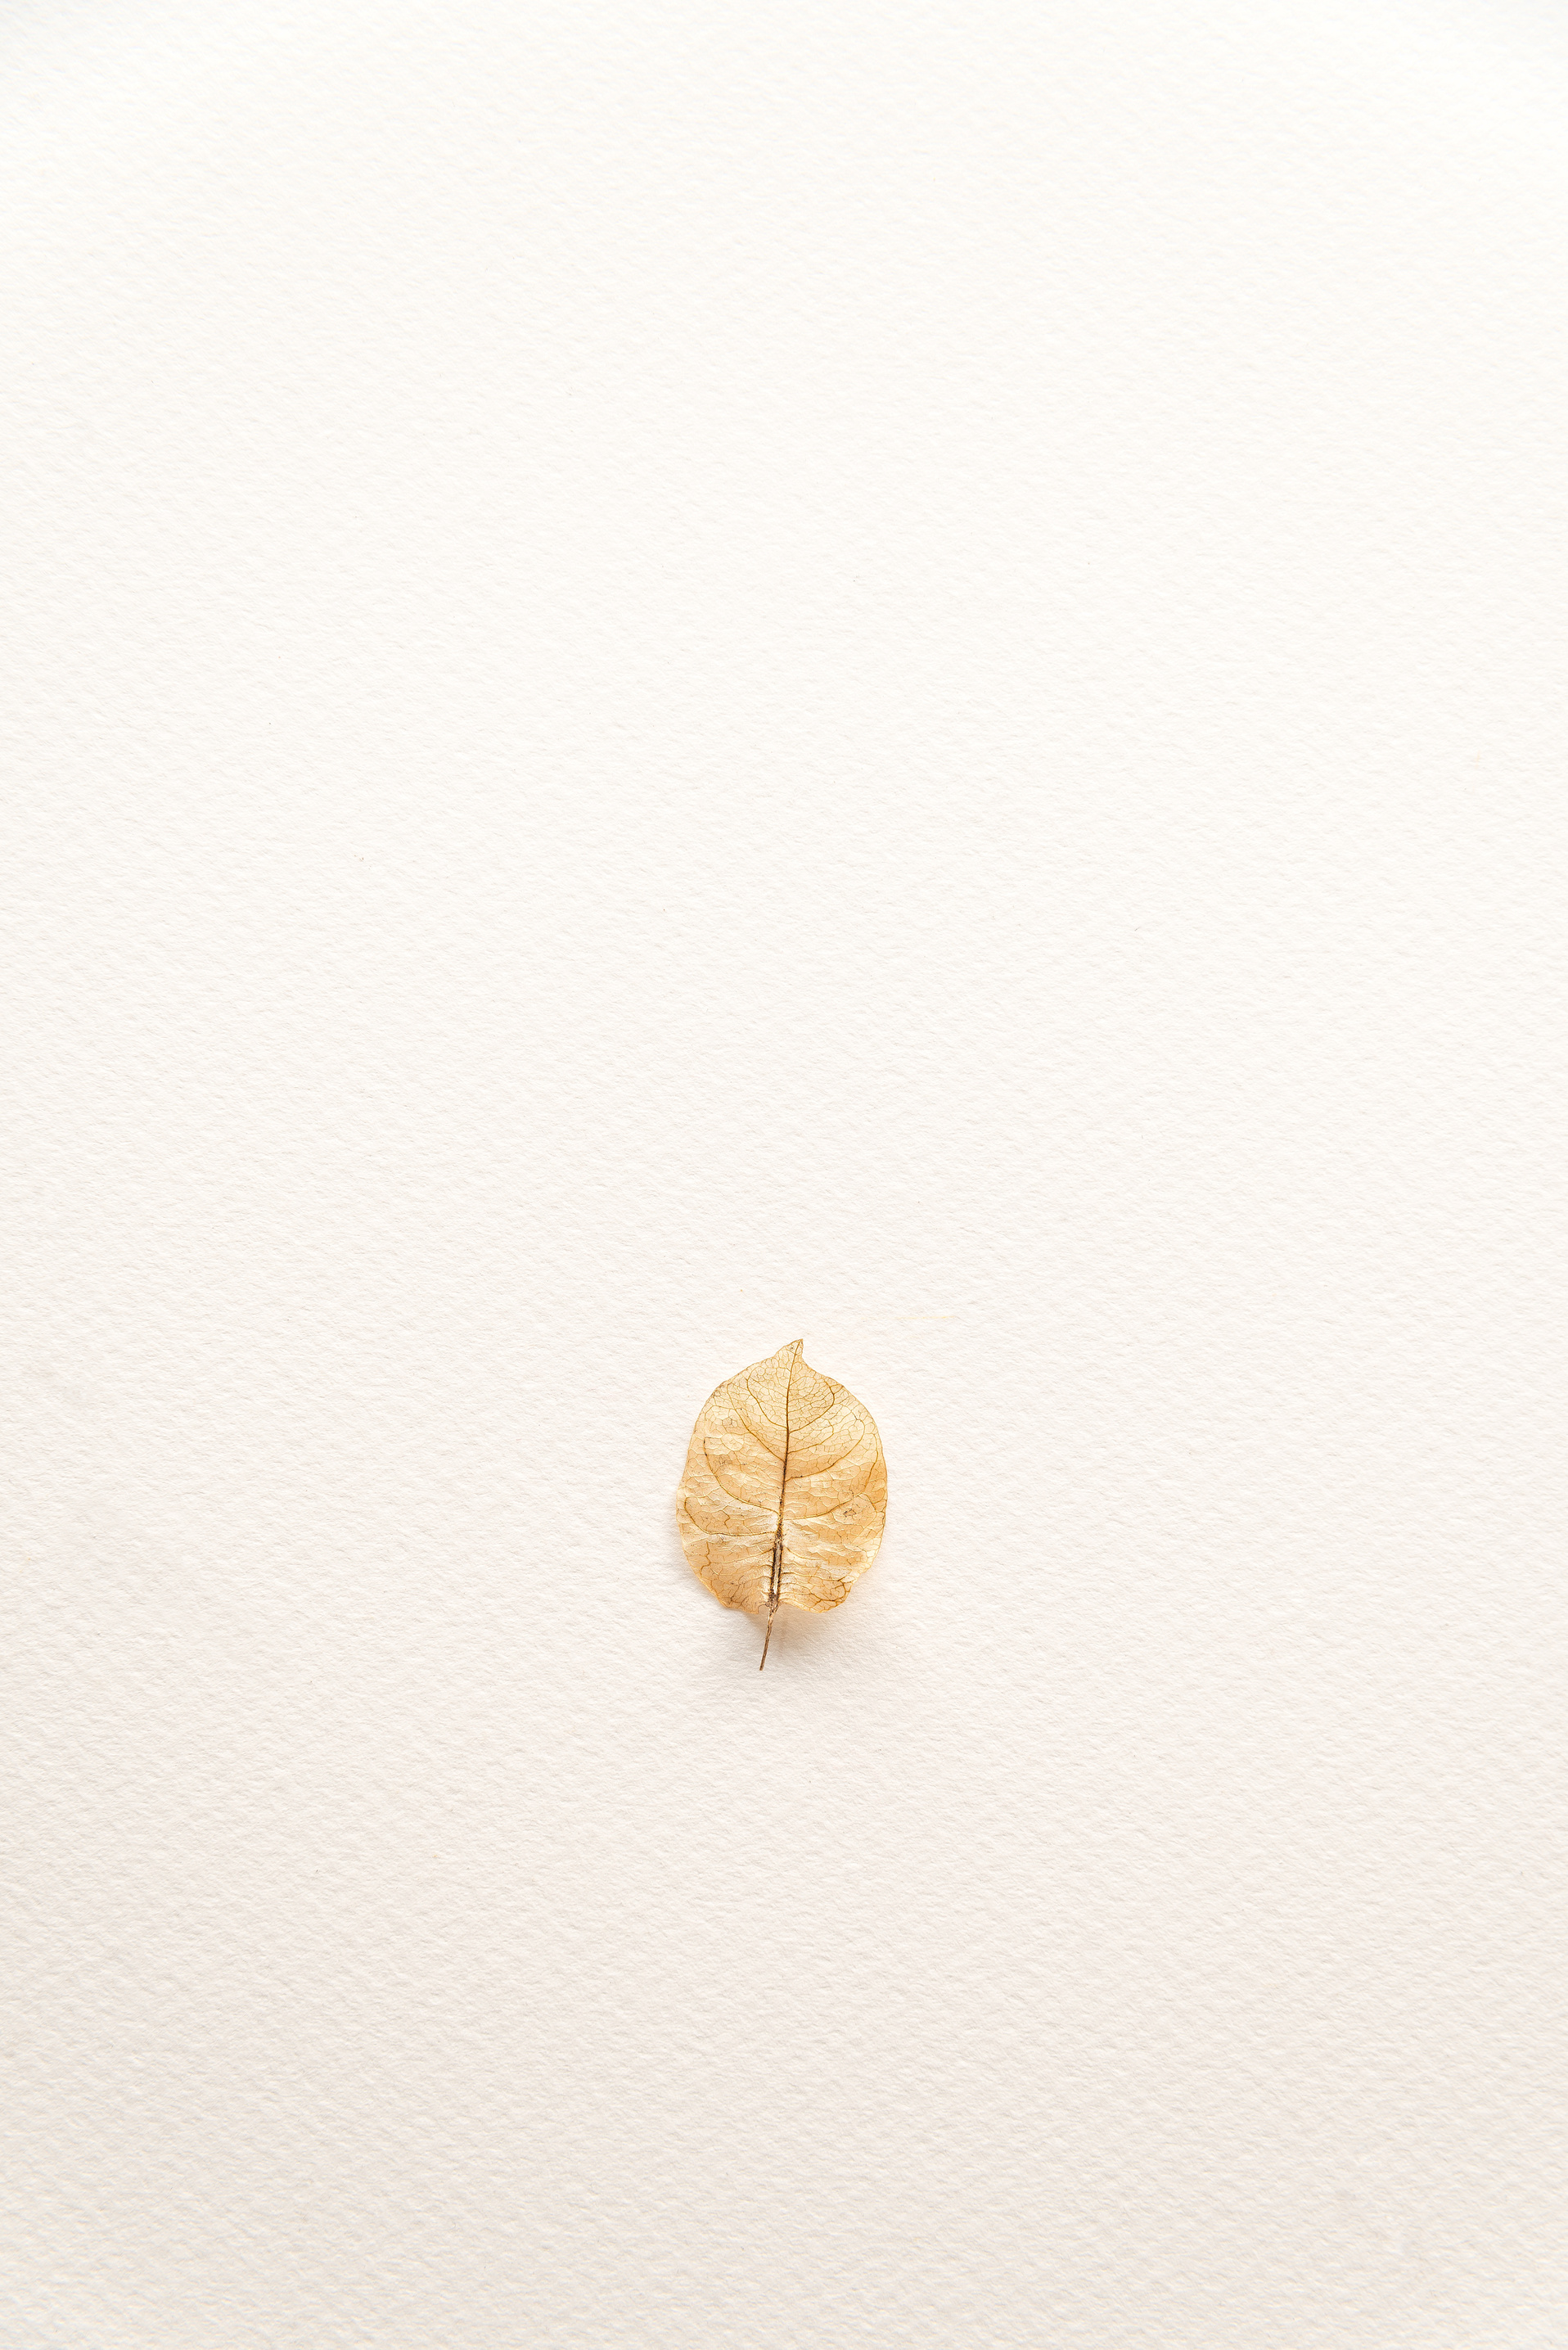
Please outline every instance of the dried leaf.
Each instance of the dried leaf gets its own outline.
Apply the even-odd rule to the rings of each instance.
[[[822,1613],[839,1606],[876,1556],[885,1525],[887,1482],[880,1436],[869,1413],[846,1388],[805,1365],[799,1339],[720,1385],[697,1417],[677,1502],[678,1524],[689,1564],[724,1606],[767,1615],[764,1663],[774,1616],[781,1604]]]

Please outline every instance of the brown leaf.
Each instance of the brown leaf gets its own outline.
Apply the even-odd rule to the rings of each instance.
[[[720,1385],[697,1417],[677,1502],[678,1524],[689,1564],[726,1607],[767,1614],[764,1664],[774,1615],[781,1604],[822,1613],[839,1606],[876,1556],[885,1525],[887,1481],[880,1439],[871,1415],[846,1388],[805,1364],[799,1339]]]

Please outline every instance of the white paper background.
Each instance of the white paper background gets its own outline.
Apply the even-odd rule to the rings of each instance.
[[[1526,5],[109,5],[23,9],[8,33],[6,1278],[8,2350],[1558,2350],[1568,2335],[1563,2007],[1563,617],[1565,56],[1561,19]],[[771,1665],[683,1568],[670,1504],[692,1414],[716,1380],[795,1336],[877,1414],[891,1469],[890,1533],[875,1573],[836,1617],[789,1619]]]

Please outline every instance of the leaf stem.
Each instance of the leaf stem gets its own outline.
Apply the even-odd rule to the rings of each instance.
[[[781,1601],[784,1540],[782,1523],[782,1496],[780,1525],[775,1536],[770,1572],[768,1614],[763,1649],[759,1665],[759,1672],[764,1667],[774,1618]]]

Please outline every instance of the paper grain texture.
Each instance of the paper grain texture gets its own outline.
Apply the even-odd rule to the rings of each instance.
[[[0,2341],[31,2350],[1554,2350],[1568,2339],[1563,2022],[1563,393],[1564,50],[1559,20],[1532,5],[789,7],[59,5],[20,7],[4,36],[7,482],[3,1363],[5,1864]],[[716,1381],[794,1336],[876,1413],[895,1501],[877,1568],[831,1617],[784,1611],[768,1663],[682,1563],[672,1503],[694,1414]]]

